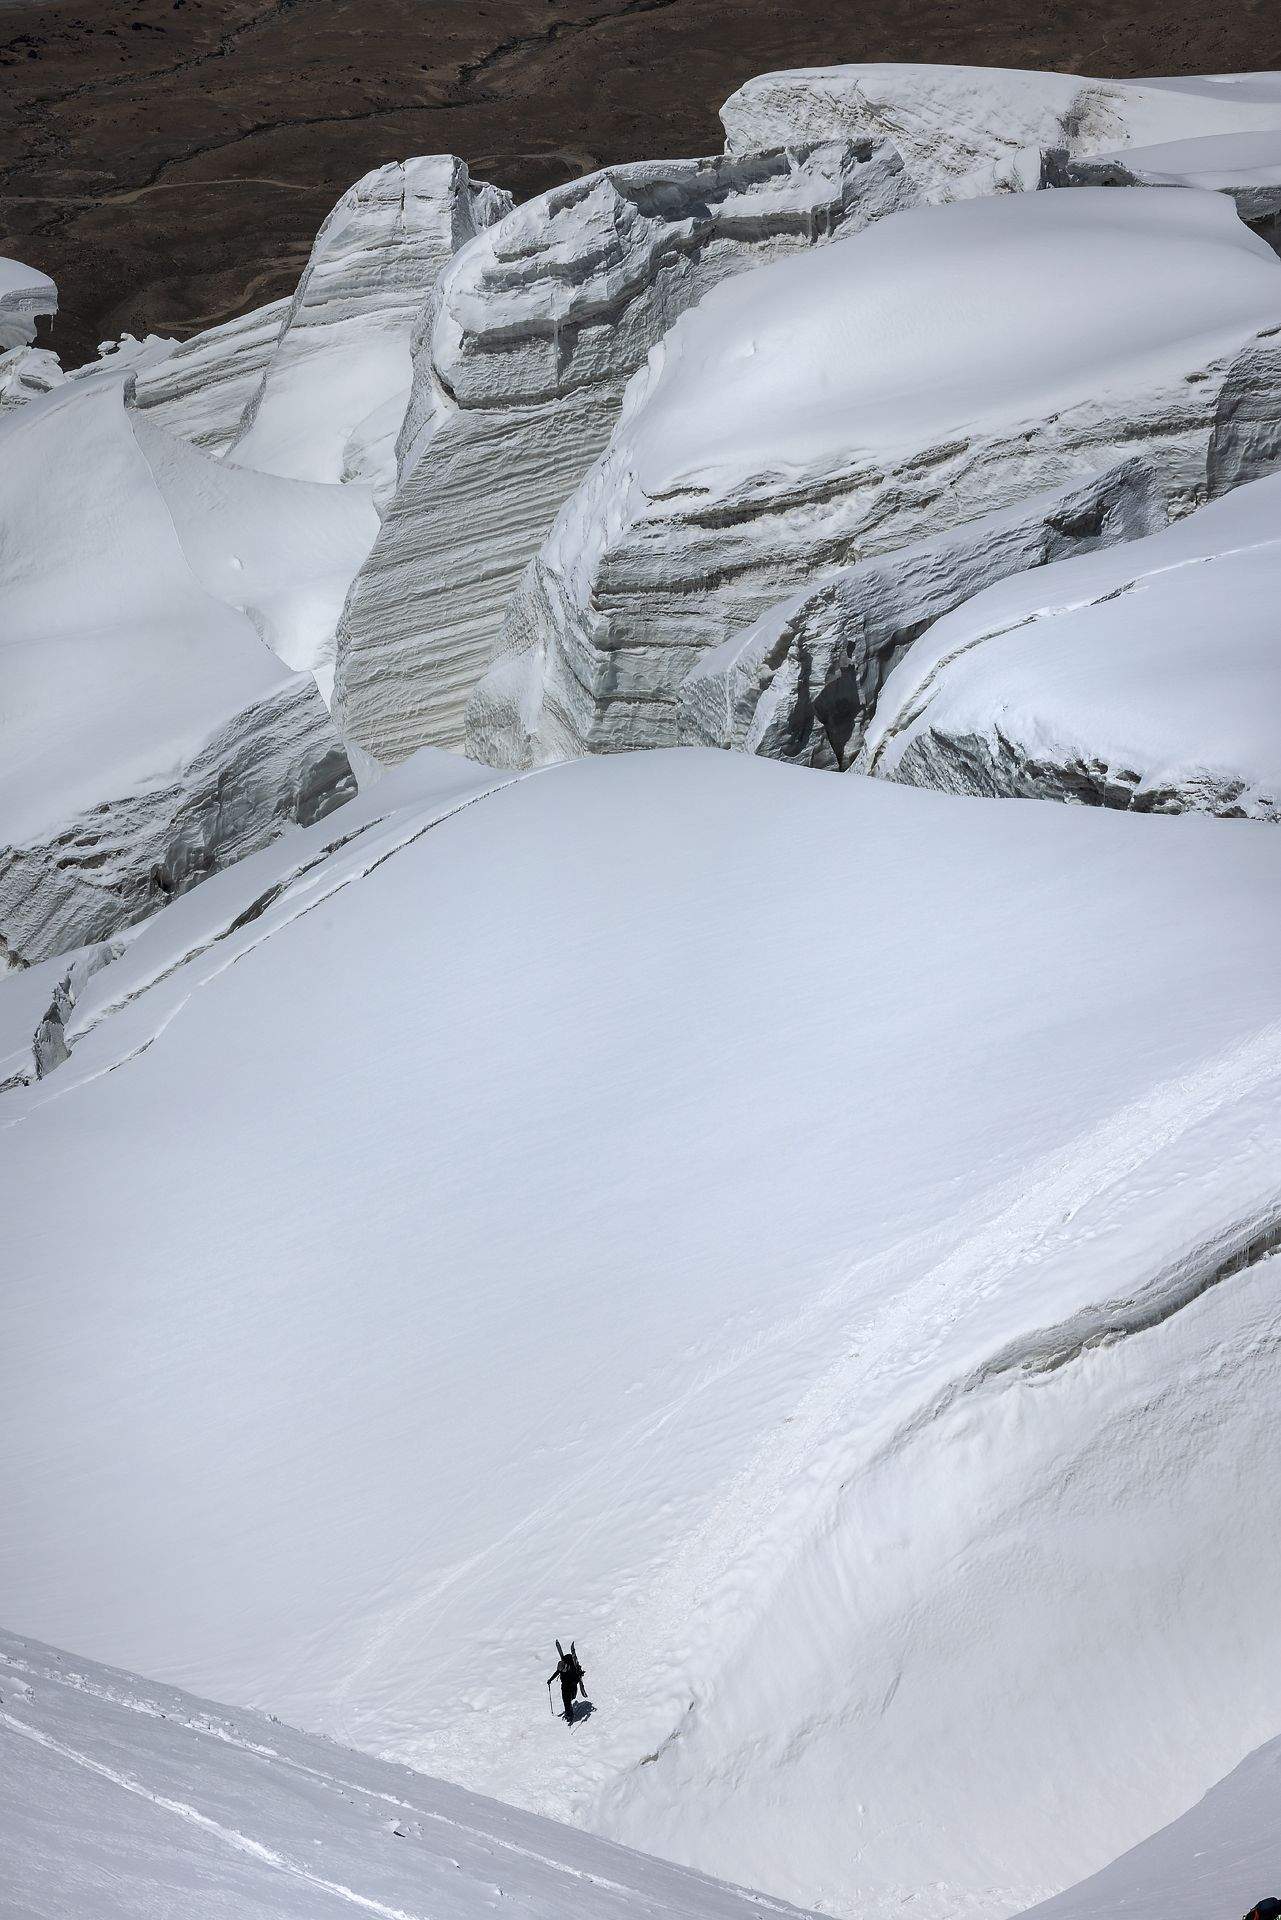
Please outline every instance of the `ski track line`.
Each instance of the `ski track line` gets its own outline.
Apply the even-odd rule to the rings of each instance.
[[[185,1821],[214,1836],[228,1846],[313,1887],[386,1920],[427,1920],[427,1916],[415,1915],[365,1896],[353,1889],[313,1873],[234,1828],[227,1827],[184,1802],[155,1793],[136,1780],[84,1754],[5,1712],[0,1711],[0,1721],[17,1734]]]
[[[368,851],[365,863],[328,877],[328,884],[320,891],[324,867],[394,820],[394,814],[381,816],[287,875],[251,939],[224,955],[160,1016],[147,1037],[117,1056],[53,1086],[0,1123],[0,1128],[18,1125],[31,1114],[118,1069],[149,1050],[201,989],[272,937],[353,884],[369,876],[382,864],[455,816],[518,781],[551,769],[539,768],[515,774],[465,798],[425,822],[418,817],[401,829],[388,847],[385,836]],[[225,939],[234,938],[234,930],[225,928],[205,938],[121,998],[105,1004],[75,1037],[75,1045],[82,1044],[108,1019],[134,1005],[187,965],[194,966]],[[74,1063],[74,1045],[65,1066]],[[34,1083],[44,1089],[45,1080]]]
[[[228,1729],[172,1716],[153,1702],[113,1692],[73,1672],[53,1674],[0,1653],[10,1671],[26,1673],[47,1684],[67,1686],[116,1707],[145,1717],[166,1719],[192,1733],[235,1748],[253,1758],[307,1777],[333,1791],[385,1804],[418,1820],[429,1819],[475,1841],[488,1851],[529,1860],[562,1875],[608,1891],[634,1896],[638,1888],[568,1863],[380,1789],[360,1785],[338,1773],[329,1774],[270,1747],[238,1737]],[[167,1799],[0,1710],[0,1723],[162,1808],[194,1822],[267,1863],[392,1920],[420,1920],[311,1873],[233,1829],[221,1826],[185,1803]],[[764,1911],[786,1916],[794,1910],[757,1891],[744,1888],[744,1895]],[[697,1871],[663,1860],[665,1870],[698,1880]],[[431,1776],[420,1776],[426,1786],[433,1784]]]
[[[938,1352],[962,1315],[999,1289],[1000,1280],[1072,1220],[1076,1213],[1221,1108],[1281,1073],[1281,1024],[1241,1042],[1194,1071],[1163,1082],[1056,1155],[1048,1170],[981,1230],[887,1301],[870,1325],[854,1330],[838,1360],[817,1380],[794,1411],[784,1432],[772,1431],[661,1581],[636,1603],[636,1625],[620,1624],[609,1638],[623,1645],[642,1627],[652,1646],[692,1620],[732,1618],[739,1623],[735,1647],[752,1631],[757,1608],[729,1612],[710,1604],[709,1596],[759,1549],[772,1521],[796,1542],[798,1497],[811,1515],[849,1471],[852,1407],[858,1407],[857,1433],[873,1437],[878,1427],[892,1426],[887,1442],[912,1421],[910,1408],[901,1416],[885,1398],[889,1356],[910,1350],[918,1374]],[[913,1348],[927,1306],[934,1326],[930,1349]],[[733,1656],[719,1627],[718,1664]],[[708,1673],[695,1645],[687,1666]],[[815,1483],[810,1471],[817,1456],[827,1466]],[[753,1594],[763,1600],[759,1581],[752,1581]]]

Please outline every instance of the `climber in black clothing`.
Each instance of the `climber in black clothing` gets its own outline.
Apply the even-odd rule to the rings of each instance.
[[[553,1682],[559,1680],[564,1711],[563,1716],[567,1723],[572,1723],[574,1716],[574,1703],[577,1693],[581,1690],[585,1699],[585,1675],[577,1657],[575,1644],[572,1640],[568,1654],[562,1648],[558,1639],[556,1645],[559,1658],[558,1666],[547,1682],[549,1689]]]

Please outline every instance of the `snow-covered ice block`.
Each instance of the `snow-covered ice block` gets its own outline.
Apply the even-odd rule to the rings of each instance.
[[[1036,797],[1159,812],[1197,811],[1281,821],[1281,642],[1275,613],[1281,592],[1281,474],[1244,486],[1172,527],[1126,546],[1060,563],[994,586],[931,627],[889,676],[867,733],[861,766],[884,777],[961,793]]]
[[[424,327],[415,358],[414,389],[400,445],[400,484],[372,554],[354,586],[342,627],[337,697],[345,732],[384,758],[397,759],[420,744],[459,745],[467,697],[492,657],[507,600],[556,514],[609,438],[626,381],[674,318],[718,281],[745,268],[858,228],[908,200],[897,154],[864,142],[733,160],[688,160],[615,167],[569,183],[518,208],[458,256],[441,280],[433,325]]]
[[[37,318],[56,313],[58,304],[55,284],[49,276],[12,258],[0,257],[0,353],[28,344],[35,339]]]
[[[1281,377],[1281,263],[1217,194],[1081,189],[910,209],[843,240],[717,287],[676,323],[630,386],[610,447],[563,509],[507,611],[501,653],[469,704],[466,742],[475,757],[518,767],[578,753],[675,742],[681,684],[697,661],[788,595],[851,564],[890,552],[1134,456],[1148,467],[1159,499],[1183,511],[1228,477],[1239,481],[1275,462]]]
[[[0,426],[0,570],[5,619],[0,639],[0,951],[11,964],[37,961],[102,938],[275,835],[287,821],[314,819],[352,791],[351,772],[311,675],[290,671],[262,640],[315,641],[343,588],[318,569],[358,565],[370,504],[346,492],[233,473],[127,415],[119,384],[68,385],[9,414]]]
[[[750,79],[721,108],[729,152],[742,153],[802,140],[887,139],[900,149],[908,175],[923,199],[941,200],[1037,188],[1046,165],[1117,149],[1213,135],[1281,130],[1281,77],[1273,73],[1153,80],[1102,79],[1030,70],[922,64],[871,63],[774,72]]]
[[[1166,522],[1146,469],[1137,461],[1126,461],[1114,470],[905,547],[882,558],[862,561],[774,606],[749,628],[701,656],[678,689],[677,731],[681,743],[733,748],[816,766],[843,769],[856,757],[886,676],[927,626],[996,581],[1080,552],[1152,531]]]
[[[225,1707],[12,1634],[0,1632],[0,1871],[7,1911],[29,1920],[183,1920],[223,1914],[241,1920],[345,1920],[357,1912],[391,1920],[488,1920],[498,1902],[528,1920],[804,1920],[797,1910],[285,1726],[272,1716]]]
[[[0,1398],[0,1533],[24,1542],[6,1576],[12,1616],[51,1639],[285,1716],[527,1806],[775,1891],[887,1920],[911,1893],[941,1915],[1014,1910],[1089,1873],[1172,1817],[1281,1723],[1275,1434],[1277,1233],[1281,1233],[1281,991],[1267,956],[1281,937],[1281,836],[1263,825],[973,801],[720,752],[591,759],[510,782],[440,759],[398,770],[352,806],[394,807],[328,852],[274,895],[248,861],[161,913],[89,980],[72,1016],[87,1023],[56,1072],[0,1097],[6,1391]],[[546,1713],[544,1643],[576,1634],[596,1711],[570,1735]]]
[[[76,370],[73,377],[84,380],[115,372],[133,375],[130,404],[168,432],[211,454],[223,454],[233,439],[279,338],[289,306],[288,299],[281,299],[178,342],[170,342],[168,352],[131,357],[126,342],[100,353],[100,361]]]
[[[1232,199],[1241,218],[1281,251],[1281,128],[1271,131],[1212,135],[1158,144],[1069,161],[1062,172],[1069,185],[1136,185],[1192,187],[1225,193]]]
[[[509,193],[470,178],[466,164],[452,155],[432,155],[384,165],[364,176],[343,195],[323,225],[229,453],[232,460],[280,476],[328,482],[356,479],[388,492],[395,477],[395,444],[412,382],[410,336],[441,269],[456,250],[512,207]]]

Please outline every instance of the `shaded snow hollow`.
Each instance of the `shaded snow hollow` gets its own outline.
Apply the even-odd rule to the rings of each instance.
[[[536,1920],[769,1920],[799,1920],[796,1910],[288,1728],[271,1718],[226,1708],[0,1631],[0,1905],[25,1920],[213,1920],[350,1920],[358,1913],[389,1920],[477,1920],[502,1908]]]

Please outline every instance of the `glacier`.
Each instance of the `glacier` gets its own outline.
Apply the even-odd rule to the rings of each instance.
[[[394,160],[357,180],[321,227],[295,293],[181,341],[129,334],[67,371],[34,331],[57,292],[34,268],[0,262],[0,1424],[0,1899],[41,1920],[203,1913],[473,1920],[496,1909],[696,1920],[758,1912],[1074,1920],[1237,1914],[1275,1887],[1281,1678],[1277,1284],[1281,1273],[1281,773],[1274,524],[1281,504],[1281,78],[1263,73],[1151,81],[867,64],[753,78],[724,107],[724,154],[611,165],[518,206],[449,153]],[[544,1690],[557,1635],[584,1656],[591,1708],[565,1727]]]

